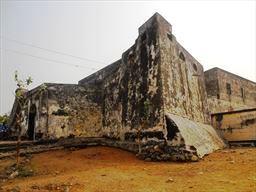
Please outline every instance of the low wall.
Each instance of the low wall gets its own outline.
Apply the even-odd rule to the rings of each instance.
[[[228,141],[256,141],[256,108],[252,109],[250,109],[237,111],[221,113],[216,113],[211,115],[212,119],[212,123],[213,127],[219,131],[224,139]]]

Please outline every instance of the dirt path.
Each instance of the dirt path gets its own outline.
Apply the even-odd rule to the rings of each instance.
[[[64,150],[46,152],[39,154],[34,154],[30,162],[31,169],[35,169],[35,176],[24,178],[18,178],[11,180],[1,180],[0,185],[2,185],[2,191],[8,191],[34,192],[43,191],[84,192],[114,192],[118,191],[133,192],[162,192],[166,191],[179,192],[187,191],[204,192],[256,192],[256,148],[230,149],[217,152],[206,157],[199,162],[191,163],[155,162],[146,162],[136,159],[135,155],[131,153],[117,149],[105,147],[93,147],[74,151]],[[14,160],[0,160],[0,169],[15,162]]]

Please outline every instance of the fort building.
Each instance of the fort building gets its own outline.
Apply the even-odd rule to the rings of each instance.
[[[255,108],[255,83],[244,79],[223,70],[217,68],[204,72],[203,67],[176,39],[172,31],[172,26],[160,14],[156,13],[145,23],[139,29],[139,34],[134,44],[126,51],[122,55],[121,59],[89,76],[82,79],[76,84],[60,84],[48,83],[45,92],[39,94],[40,86],[26,93],[27,103],[26,110],[22,112],[24,116],[23,127],[23,136],[33,140],[48,140],[71,137],[77,138],[81,137],[88,138],[106,138],[117,143],[124,143],[118,147],[131,150],[137,153],[143,158],[148,158],[152,160],[193,160],[201,157],[225,146],[223,140],[217,132],[218,128],[215,121],[215,113]],[[12,117],[10,122],[14,136],[16,131],[15,126],[15,112],[19,109],[15,101],[12,112]]]

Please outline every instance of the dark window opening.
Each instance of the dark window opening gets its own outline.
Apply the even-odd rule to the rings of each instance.
[[[183,53],[181,52],[180,51],[179,58],[184,61],[185,61],[185,57]]]
[[[173,39],[172,38],[172,34],[167,33],[167,37],[170,38],[168,39],[172,41]]]
[[[218,93],[217,95],[217,99],[220,99],[220,95]]]
[[[176,136],[179,131],[177,126],[174,121],[167,117],[167,116],[164,118],[166,118],[167,134],[167,139],[170,140],[171,140]]]
[[[197,66],[194,62],[193,64],[193,67],[196,72],[197,70]]]
[[[228,83],[226,83],[226,91],[228,95],[231,95],[231,85]]]
[[[244,90],[245,89],[241,88],[241,96],[243,100],[244,98],[245,94],[244,96]]]

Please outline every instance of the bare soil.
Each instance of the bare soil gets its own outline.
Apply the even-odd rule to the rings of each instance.
[[[45,192],[49,191],[64,192],[126,192],[185,192],[189,191],[202,192],[256,192],[256,148],[247,148],[227,149],[210,154],[198,162],[189,163],[167,162],[147,162],[137,159],[134,154],[119,149],[104,147],[93,147],[77,150],[65,150],[51,151],[38,154],[33,154],[31,159],[27,160],[24,156],[24,160],[28,162],[28,167],[34,171],[34,175],[29,177],[19,177],[12,179],[0,179],[0,191],[9,192]],[[0,162],[0,171],[14,163],[15,159],[2,159]]]

